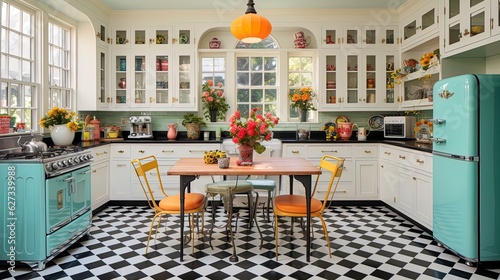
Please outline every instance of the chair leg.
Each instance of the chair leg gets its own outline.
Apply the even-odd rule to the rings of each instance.
[[[152,220],[150,226],[149,235],[148,233],[148,238],[146,246],[145,255],[147,255],[150,241],[152,233],[153,228],[155,224],[156,218],[158,217],[158,213],[157,215],[156,213]],[[156,236],[158,229],[159,224],[158,223],[156,230],[155,236],[155,240],[156,240]],[[161,219],[161,215],[159,215],[160,217],[160,221]]]
[[[330,242],[327,229],[326,224],[322,216],[319,216],[322,223],[322,225],[326,241],[328,246],[329,253],[330,259],[332,256]]]
[[[275,229],[275,239],[276,249],[275,247],[276,255],[276,261],[278,261],[278,248],[279,234],[278,230],[279,218],[275,213],[274,217]]]

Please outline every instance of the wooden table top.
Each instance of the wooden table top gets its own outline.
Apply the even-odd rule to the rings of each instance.
[[[321,174],[321,170],[306,159],[305,158],[285,157],[255,157],[252,166],[236,166],[237,157],[231,157],[229,168],[225,169],[218,168],[218,164],[205,164],[203,158],[182,158],[171,167],[167,173],[169,175],[197,175],[201,176],[208,175],[290,175],[314,175]]]

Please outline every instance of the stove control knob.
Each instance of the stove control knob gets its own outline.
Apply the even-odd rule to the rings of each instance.
[[[74,159],[75,158],[70,158],[68,161],[69,165],[74,165],[75,164]]]
[[[48,172],[54,171],[53,170],[53,169],[51,165],[52,164],[45,164],[45,167]]]
[[[80,158],[79,157],[75,157],[74,159],[75,163],[80,163]]]
[[[52,170],[56,170],[59,169],[59,166],[57,162],[55,162],[51,164]]]
[[[60,161],[56,164],[60,167],[64,167],[64,163],[61,161]]]
[[[67,160],[63,160],[62,162],[63,166],[69,166],[69,161]]]

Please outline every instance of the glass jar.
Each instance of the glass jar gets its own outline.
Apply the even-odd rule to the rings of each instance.
[[[81,140],[85,142],[94,141],[95,137],[94,139],[95,127],[92,125],[87,125],[82,132],[82,135]]]

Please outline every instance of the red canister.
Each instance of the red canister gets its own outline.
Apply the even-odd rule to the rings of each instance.
[[[100,122],[94,115],[93,121],[92,119],[89,123],[93,125],[95,129],[94,130],[94,140],[99,140],[100,138]]]

